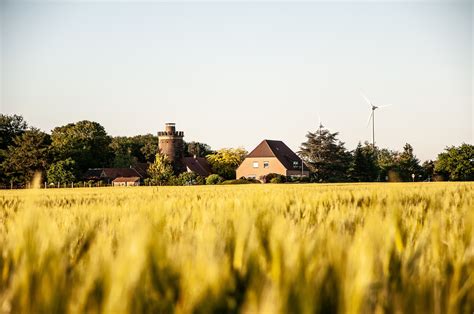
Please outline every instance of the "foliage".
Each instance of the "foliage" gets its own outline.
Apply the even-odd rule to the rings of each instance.
[[[361,182],[372,182],[377,180],[378,176],[378,168],[377,164],[376,153],[372,145],[367,142],[364,143],[364,147],[359,141],[358,145],[352,154],[353,154],[351,166],[349,170],[349,176],[352,181]]]
[[[110,147],[111,139],[107,134],[104,128],[99,123],[84,120],[76,123],[72,123],[53,129],[51,136],[52,142],[52,149],[56,156],[56,160],[63,160],[70,158],[75,161],[76,167],[76,176],[80,176],[85,171],[89,168],[94,168],[107,166],[112,157]]]
[[[400,181],[398,173],[398,160],[399,152],[387,149],[377,149],[377,162],[379,169],[379,176],[381,181]]]
[[[59,183],[61,184],[74,182],[76,179],[74,175],[74,169],[75,163],[70,157],[65,160],[61,160],[56,162],[51,165],[47,171],[47,179],[48,183],[52,183],[55,184]]]
[[[224,179],[217,174],[210,174],[206,179],[206,185],[213,185],[220,184],[223,180]]]
[[[247,154],[246,150],[242,148],[225,148],[219,150],[216,152],[207,156],[207,160],[208,160],[214,173],[218,174],[225,179],[231,179],[235,178],[235,171],[245,158]]]
[[[412,173],[417,179],[421,175],[422,171],[419,160],[416,157],[413,152],[413,147],[407,143],[404,147],[402,152],[399,156],[398,161],[398,167],[400,176],[403,181],[412,181]]]
[[[15,137],[11,145],[9,145],[6,151],[5,158],[1,165],[1,167],[6,177],[10,178],[11,182],[22,183],[30,182],[36,172],[44,173],[49,163],[50,157],[49,151],[50,137],[49,135],[35,128],[28,129]]]
[[[24,120],[22,116],[16,115],[8,115],[0,114],[0,165],[3,163],[8,154],[7,150],[8,146],[12,145],[14,138],[20,135],[27,130],[27,124]],[[9,182],[12,178],[8,177],[3,171],[3,167],[0,166],[0,185],[1,183],[5,184]]]
[[[194,156],[201,157],[205,157],[210,154],[215,152],[211,151],[211,147],[207,144],[193,141],[191,142],[184,142],[184,146],[185,156],[190,157]]]
[[[22,116],[16,115],[8,115],[0,114],[0,150],[4,150],[8,148],[8,146],[13,144],[14,138],[20,135],[27,130],[28,126],[24,120]]]
[[[287,178],[284,176],[280,174],[274,173],[269,173],[263,177],[263,182],[266,183],[282,183],[287,181]]]
[[[179,174],[175,181],[173,185],[178,185],[182,186],[191,185],[201,185],[206,183],[205,179],[193,172],[184,172]]]
[[[435,171],[446,176],[450,180],[457,181],[461,181],[474,180],[474,146],[469,144],[464,143],[458,147],[453,146],[445,149],[445,152],[439,154],[435,166]]]
[[[167,187],[95,188],[0,191],[0,245],[2,249],[0,285],[2,311],[13,313],[348,313],[471,313],[474,309],[473,273],[474,225],[474,183],[442,183],[427,184],[281,185]]]
[[[166,155],[161,153],[157,153],[155,159],[154,163],[150,164],[150,165],[147,171],[150,177],[150,183],[154,185],[165,185],[169,183],[170,179],[172,179],[174,174],[172,165],[170,161]]]
[[[299,154],[308,166],[315,177],[317,181],[324,182],[347,181],[347,174],[351,159],[351,154],[344,148],[344,143],[337,139],[338,132],[332,133],[328,130],[321,127],[317,132],[310,132],[306,135],[307,141],[301,144],[300,150]]]

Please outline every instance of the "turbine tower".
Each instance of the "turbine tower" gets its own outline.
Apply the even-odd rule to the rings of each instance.
[[[375,148],[375,110],[391,106],[391,104],[387,105],[380,106],[376,106],[361,92],[362,97],[363,97],[368,104],[371,110],[371,113],[368,120],[367,125],[367,127],[372,119],[372,143],[374,150]]]

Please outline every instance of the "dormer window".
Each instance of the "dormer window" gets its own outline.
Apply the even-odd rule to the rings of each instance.
[[[299,166],[299,162],[297,161],[293,161],[293,166],[294,168],[298,168]]]

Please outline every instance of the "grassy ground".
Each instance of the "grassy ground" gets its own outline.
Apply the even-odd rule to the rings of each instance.
[[[180,313],[236,312],[251,313],[472,313],[474,309],[474,183],[426,183],[418,184],[263,185],[182,187],[81,188],[77,189],[0,191],[0,313],[98,312],[103,313],[175,312]]]

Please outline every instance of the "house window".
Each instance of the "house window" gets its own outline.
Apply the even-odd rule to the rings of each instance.
[[[263,167],[265,168],[269,168],[269,162],[268,161],[264,161],[263,163]]]
[[[259,166],[259,165],[258,161],[254,161],[256,162],[253,162],[253,168],[258,168]]]
[[[246,177],[249,179],[256,179],[256,175],[255,174],[251,174]]]
[[[300,164],[299,163],[298,161],[293,161],[293,166],[294,168],[298,168]]]

